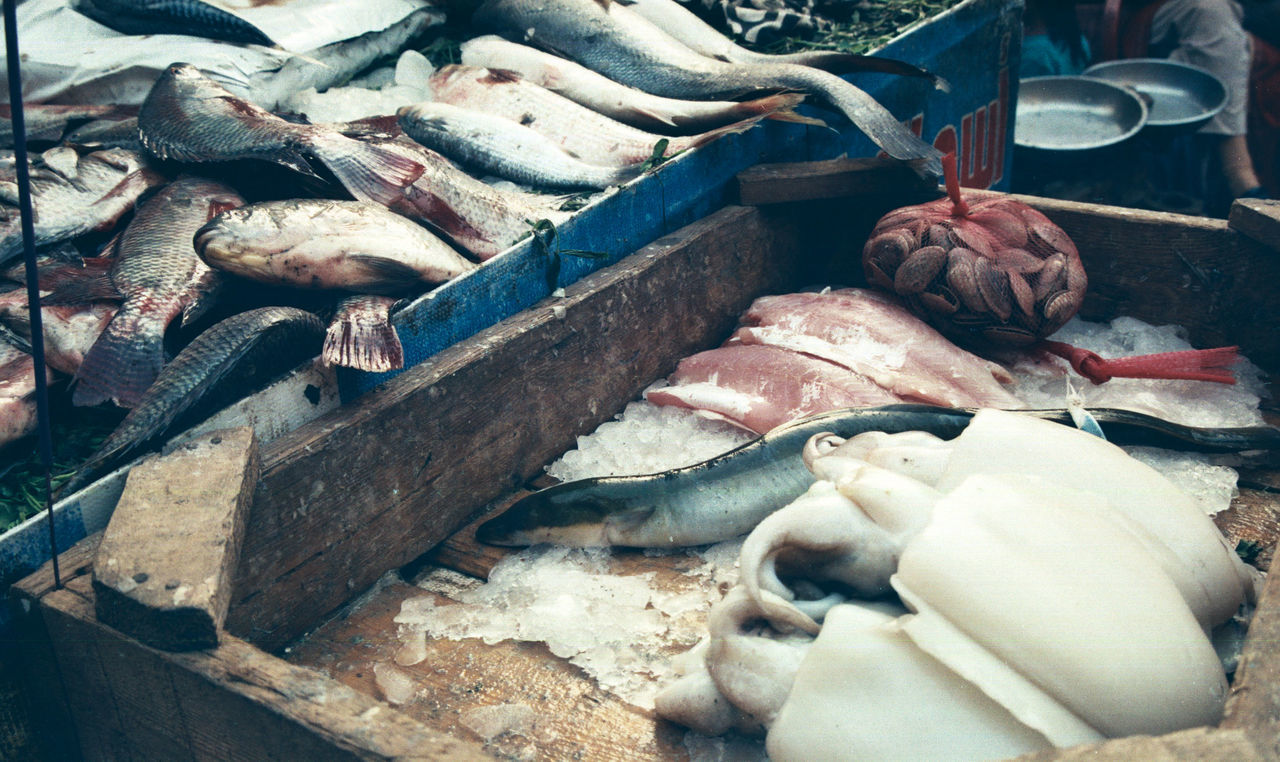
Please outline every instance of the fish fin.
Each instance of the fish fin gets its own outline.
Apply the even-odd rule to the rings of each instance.
[[[521,74],[513,70],[500,68],[488,68],[488,73],[478,81],[483,84],[506,84],[518,82],[524,79]]]
[[[921,67],[896,59],[871,55],[856,54],[832,50],[827,50],[782,55],[782,59],[824,70],[836,74],[846,74],[858,72],[873,72],[928,79],[935,88],[943,92],[950,92],[950,84],[946,79]]]
[[[682,120],[677,117],[668,116],[658,111],[636,106],[630,106],[625,109],[625,113],[629,116],[621,121],[630,123],[634,122],[659,124],[669,127],[680,127]]]
[[[343,186],[358,200],[375,202],[385,206],[402,197],[404,188],[418,179],[426,168],[407,156],[377,146],[348,138],[336,132],[325,131],[316,133],[310,144],[317,157],[328,167]]]
[[[85,260],[86,268],[70,266],[57,268],[45,273],[41,273],[40,288],[49,288],[52,292],[42,299],[42,303],[49,306],[86,304],[97,301],[117,301],[123,298],[122,294],[118,291],[111,277],[110,268],[113,263],[110,259],[92,258]]]
[[[86,354],[76,377],[76,387],[72,398],[73,406],[93,406],[109,400],[124,408],[134,408],[157,376],[164,363],[163,334],[164,322],[152,319],[126,303]]]
[[[422,275],[416,270],[400,262],[382,257],[358,254],[351,254],[348,259],[353,263],[365,269],[368,273],[379,281],[386,284],[385,288],[376,289],[380,292],[391,292],[398,291],[422,282]]]
[[[761,115],[748,118],[695,136],[690,147],[698,147],[724,135],[742,133],[756,126],[765,116]]]
[[[327,364],[352,368],[369,372],[385,372],[403,367],[403,348],[397,333],[388,320],[377,320],[367,313],[339,315],[327,328],[321,359]]]
[[[198,282],[194,284],[191,289],[195,296],[183,307],[180,326],[184,328],[188,327],[205,314],[216,302],[221,294],[224,281],[220,271],[209,268],[198,277]]]
[[[609,514],[605,520],[607,526],[606,531],[612,537],[615,532],[624,534],[633,532],[652,517],[657,508],[651,503],[630,508]]]

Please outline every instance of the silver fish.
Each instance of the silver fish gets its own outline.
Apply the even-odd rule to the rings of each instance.
[[[167,437],[198,422],[316,354],[323,330],[323,323],[311,313],[293,307],[264,307],[230,316],[201,333],[177,354],[124,419],[60,490],[63,495],[71,493],[111,467],[121,464],[126,458],[159,447]]]
[[[37,420],[34,362],[30,354],[7,342],[0,340],[0,445],[8,444],[35,431]]]
[[[95,301],[84,304],[58,305],[42,305],[41,312],[44,340],[45,361],[50,368],[69,375],[77,374],[85,356],[114,316],[119,305],[109,301]],[[32,336],[29,306],[26,297],[25,290],[19,289],[17,294],[4,294],[0,299],[0,323],[28,343]]]
[[[685,6],[674,0],[624,0],[629,8],[693,50],[711,58],[740,63],[791,63],[810,66],[838,73],[858,72],[877,72],[929,79],[938,89],[948,91],[950,86],[941,77],[906,62],[883,57],[854,54],[833,50],[805,51],[787,54],[770,54],[753,51],[739,45],[719,31]]]
[[[801,458],[805,442],[815,434],[828,431],[846,439],[864,431],[902,432],[920,430],[947,440],[956,437],[968,424],[975,410],[904,404],[826,412],[785,424],[736,449],[699,464],[650,475],[595,478],[563,483],[528,495],[512,505],[507,511],[481,525],[475,535],[482,542],[499,545],[525,545],[543,542],[577,546],[681,547],[723,541],[749,532],[761,519],[800,496],[814,481]],[[1191,428],[1125,410],[1097,409],[1094,414],[1115,444],[1165,447],[1210,452],[1280,449],[1280,429],[1268,426],[1227,429]],[[1067,410],[1018,411],[1072,426]]]
[[[321,357],[326,364],[372,372],[385,372],[403,367],[403,347],[390,320],[391,309],[399,300],[394,297],[375,295],[353,295],[340,301],[327,329]]]
[[[577,155],[562,148],[547,136],[508,118],[446,103],[428,101],[400,108],[397,113],[402,128],[411,138],[427,147],[441,152],[462,164],[530,186],[549,188],[603,188],[624,183],[640,175],[640,170],[626,167],[604,166],[583,161]]]
[[[356,199],[384,203],[399,196],[403,188],[422,174],[423,167],[403,157],[345,136],[331,126],[290,123],[229,92],[190,64],[174,63],[156,81],[139,111],[139,131],[143,145],[160,158],[188,162],[215,162],[242,159],[254,159],[278,163],[307,175],[315,176],[304,155],[314,155]]]
[[[137,112],[135,107],[85,104],[63,105],[26,103],[23,108],[26,137],[29,142],[42,141],[58,142],[71,125],[95,119],[123,118]],[[0,104],[0,146],[7,148],[13,146],[12,115],[12,106],[7,104]]]
[[[34,218],[35,242],[38,247],[50,246],[91,232],[111,230],[124,215],[133,210],[137,199],[145,192],[163,183],[166,178],[149,167],[141,154],[121,149],[88,152],[62,147],[48,152],[48,162],[43,156],[32,164],[30,175]],[[0,264],[22,253],[23,244],[19,215],[16,207],[0,207]],[[16,172],[7,167],[0,171],[0,201],[17,204]]]
[[[743,131],[755,125],[761,117],[755,117],[697,135],[668,137],[640,130],[603,115],[506,70],[450,64],[440,69],[428,80],[434,101],[500,117],[531,129],[546,137],[570,155],[588,164],[622,168],[642,163],[654,155],[658,144],[665,143],[661,155],[665,157],[699,146],[727,133]]]
[[[196,0],[75,0],[75,9],[86,16],[114,30],[130,35],[174,34],[194,36],[224,41],[274,46],[274,41],[251,23],[214,5]]]
[[[226,211],[210,220],[193,235],[197,254],[211,267],[257,281],[303,288],[340,289],[363,293],[394,293],[429,284],[439,284],[472,269],[476,266],[423,227],[383,206],[366,202],[317,199],[298,199],[255,203]]]
[[[124,299],[119,310],[87,354],[79,370],[73,404],[94,405],[111,399],[123,407],[134,407],[157,376],[165,360],[163,340],[166,328],[180,313],[187,324],[208,308],[222,278],[198,258],[191,242],[195,231],[216,214],[245,203],[233,189],[214,181],[196,177],[181,177],[144,202],[115,243],[116,258],[109,271],[109,282],[93,293],[87,284],[62,290],[54,296],[61,302],[91,301],[114,292]]]
[[[780,93],[746,101],[713,101],[664,98],[616,82],[574,62],[525,45],[511,42],[495,35],[484,35],[464,42],[461,47],[462,64],[515,71],[527,80],[568,98],[612,119],[644,129],[685,133],[711,129],[758,116],[768,115],[777,120],[824,124],[819,120],[800,117],[791,110],[806,97],[798,93]]]
[[[795,91],[812,93],[842,113],[888,155],[904,161],[922,160],[922,171],[934,177],[941,177],[941,152],[912,133],[869,94],[833,74],[797,64],[739,64],[712,59],[695,52],[626,7],[610,1],[605,8],[591,0],[486,0],[474,13],[472,22],[517,40],[526,40],[576,61],[616,81],[665,97],[686,98],[733,97],[759,91]]]

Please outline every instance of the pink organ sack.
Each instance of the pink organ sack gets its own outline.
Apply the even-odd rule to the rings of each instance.
[[[913,312],[945,334],[960,342],[979,337],[998,344],[1027,345],[1052,334],[1074,315],[1082,303],[1087,281],[1076,247],[1064,231],[1035,209],[1001,194],[978,191],[961,193],[955,176],[953,155],[945,161],[948,197],[927,203],[893,210],[879,220],[863,250],[863,269],[870,284],[899,294]]]

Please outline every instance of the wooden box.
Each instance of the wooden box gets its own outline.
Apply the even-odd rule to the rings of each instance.
[[[544,648],[522,643],[439,642],[422,667],[439,700],[406,711],[379,700],[371,675],[355,669],[338,680],[304,664],[369,655],[385,657],[394,644],[393,608],[382,590],[350,618],[329,619],[393,568],[431,563],[482,577],[504,552],[475,545],[466,526],[525,487],[554,459],[674,367],[677,358],[722,342],[753,297],[825,281],[856,283],[862,242],[876,218],[892,207],[921,200],[919,189],[885,167],[845,161],[803,166],[760,166],[739,176],[740,199],[751,204],[725,207],[454,346],[335,411],[265,444],[223,641],[215,650],[175,654],[153,650],[97,622],[89,573],[98,534],[60,556],[65,586],[55,590],[48,565],[13,588],[29,688],[50,728],[44,737],[54,755],[110,759],[462,759],[515,752],[485,744],[457,723],[458,706],[482,693],[497,702],[517,693],[556,729],[547,742],[518,749],[522,759],[684,759],[680,730],[614,698]],[[1276,342],[1280,255],[1254,238],[1272,236],[1273,210],[1259,205],[1238,210],[1235,228],[1223,221],[1026,198],[1076,239],[1092,282],[1083,317],[1096,320],[1127,314],[1155,323],[1181,322],[1199,347],[1233,343],[1270,374],[1280,369],[1280,343]],[[1223,723],[1156,738],[1131,738],[1044,755],[1044,759],[1277,758],[1280,748],[1280,582],[1272,579],[1254,619]],[[1248,473],[1249,486],[1218,521],[1229,537],[1263,543],[1262,566],[1270,565],[1280,518],[1280,471]],[[657,560],[636,554],[628,563],[649,569]],[[290,647],[314,629],[304,648]]]

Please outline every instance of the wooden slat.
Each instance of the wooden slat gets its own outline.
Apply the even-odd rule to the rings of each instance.
[[[1070,236],[1077,245],[1090,282],[1080,315],[1089,320],[1109,320],[1124,314],[1158,325],[1176,324],[1188,327],[1191,342],[1199,347],[1238,345],[1254,363],[1271,372],[1280,371],[1280,344],[1275,337],[1275,326],[1280,325],[1280,300],[1276,300],[1276,283],[1280,281],[1280,253],[1231,230],[1223,220],[1023,196],[1014,196],[1046,214]]]
[[[1254,731],[1269,727],[1280,731],[1280,575],[1268,575],[1263,593],[1249,625],[1248,635],[1227,703],[1222,727],[1244,729]],[[1280,758],[1280,732],[1274,732],[1272,739],[1274,758]]]
[[[830,199],[901,199],[901,203],[917,203],[937,197],[940,193],[935,185],[926,182],[907,165],[897,160],[886,158],[840,158],[803,162],[760,164],[742,171],[737,176],[739,204],[756,206]]]
[[[1227,224],[1233,229],[1274,250],[1280,248],[1280,200],[1237,199],[1230,208]]]
[[[70,686],[67,695],[83,755],[86,759],[246,760],[267,759],[406,759],[463,760],[488,758],[477,745],[449,738],[426,727],[369,696],[350,689],[316,671],[292,666],[228,635],[217,649],[175,654],[152,649],[96,621],[91,581],[86,573],[68,578],[63,589],[50,589],[44,570],[15,588],[45,622],[59,668]],[[83,545],[97,545],[97,536]]]
[[[251,514],[227,630],[271,650],[283,645],[375,581],[386,569],[408,562],[452,533],[482,505],[535,475],[542,465],[618,410],[652,380],[671,371],[677,358],[723,340],[754,294],[795,286],[804,275],[807,250],[797,229],[805,219],[769,220],[759,210],[730,207],[651,245],[619,264],[570,287],[565,298],[544,303],[428,360],[343,408],[263,447],[262,473]]]

